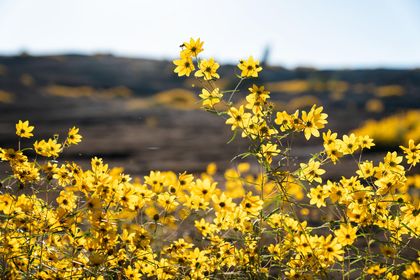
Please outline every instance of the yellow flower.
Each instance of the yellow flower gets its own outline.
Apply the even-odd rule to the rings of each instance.
[[[375,168],[372,161],[365,161],[359,165],[359,170],[356,171],[360,178],[362,178],[366,179],[374,175],[375,173]]]
[[[266,121],[262,116],[254,115],[253,116],[245,120],[241,137],[250,137],[253,139],[257,139],[257,138],[261,139],[265,138],[266,139],[270,139],[272,135],[276,134],[279,132],[277,130],[268,125]],[[245,113],[245,115],[250,115],[249,113]],[[256,110],[256,107],[252,108]]]
[[[408,147],[400,146],[400,147],[404,152],[408,164],[410,164],[414,166],[416,166],[416,164],[420,162],[420,142],[419,144],[415,144],[413,139],[410,139],[408,143]]]
[[[69,130],[66,142],[69,145],[76,145],[81,142],[82,137],[79,133],[79,128],[73,127],[70,129]]]
[[[236,205],[233,201],[232,203],[232,198],[228,197],[225,193],[222,193],[220,196],[214,195],[212,197],[213,204],[216,210],[216,211],[220,212],[227,211],[231,211]]]
[[[236,207],[232,213],[229,213],[232,217],[233,222],[232,227],[233,230],[236,231],[246,232],[253,228],[251,223],[250,225],[250,219],[247,212],[241,207]]]
[[[341,146],[341,147],[343,154],[352,154],[357,150],[359,146],[358,142],[358,138],[354,135],[356,134],[351,133],[350,136],[346,135],[344,135],[342,140],[340,140]]]
[[[97,196],[93,196],[86,202],[86,206],[89,211],[91,211],[95,212],[101,209],[102,206],[100,198],[96,197]]]
[[[48,156],[51,157],[58,157],[60,152],[62,151],[62,145],[56,142],[58,141],[54,139],[49,139],[47,143],[48,147]]]
[[[245,211],[249,214],[256,216],[258,215],[261,210],[264,203],[260,198],[259,196],[253,196],[252,192],[248,192],[246,196],[243,199],[240,205],[241,205],[244,210]]]
[[[3,213],[7,215],[13,212],[14,208],[15,201],[15,197],[14,197],[9,194],[0,194],[0,212],[2,211]]]
[[[145,176],[145,183],[151,186],[153,191],[156,193],[158,193],[162,192],[164,183],[165,181],[165,175],[159,171],[151,171],[149,176]]]
[[[127,208],[131,210],[135,210],[137,205],[138,205],[139,196],[135,192],[134,188],[129,185],[125,186],[123,186],[119,188],[117,194],[116,194],[119,199],[120,204],[125,208]]]
[[[340,150],[339,146],[337,142],[334,142],[326,146],[324,143],[324,147],[328,157],[333,163],[334,164],[343,156],[342,152]]]
[[[194,223],[195,227],[200,231],[203,236],[211,235],[217,231],[217,227],[213,224],[211,224],[205,221],[203,217],[200,221],[196,220]]]
[[[135,280],[140,280],[142,275],[140,272],[142,270],[135,269],[134,270],[130,264],[128,267],[124,269],[124,275],[128,278],[126,279]]]
[[[216,104],[218,104],[223,96],[223,95],[224,94],[220,93],[219,88],[215,88],[212,92],[210,92],[206,89],[202,89],[202,94],[198,95],[202,98],[202,102],[203,106],[213,107]]]
[[[357,141],[362,149],[363,148],[369,149],[373,146],[375,146],[374,142],[373,144],[373,139],[371,138],[367,135],[363,136],[359,136]]]
[[[263,111],[263,106],[267,104],[266,99],[270,98],[269,93],[267,90],[265,90],[264,86],[259,87],[255,85],[253,85],[253,87],[249,89],[251,93],[250,94],[246,96],[247,104],[246,103],[246,108],[252,110],[254,114],[261,114]]]
[[[325,148],[335,143],[337,138],[337,133],[332,133],[331,130],[328,130],[326,134],[325,132],[321,135],[323,136],[324,144],[323,144]]]
[[[217,167],[216,163],[212,162],[208,164],[206,170],[206,174],[211,176],[215,175],[217,171]]]
[[[56,200],[59,206],[64,209],[68,211],[70,211],[74,209],[77,205],[76,204],[77,200],[77,196],[75,196],[73,192],[63,191],[61,191],[59,196],[58,196]]]
[[[387,171],[387,172],[394,173],[403,174],[404,172],[404,168],[402,165],[398,165],[402,162],[403,158],[402,156],[398,156],[397,152],[393,151],[395,152],[388,152],[384,158],[384,164]]]
[[[300,236],[294,237],[295,247],[296,245],[296,251],[304,255],[306,255],[313,252],[313,243],[314,239],[313,236],[309,236],[308,234],[301,234]]]
[[[187,207],[192,210],[197,210],[201,209],[206,211],[209,205],[209,202],[207,201],[202,197],[198,195],[192,194],[190,195],[192,196],[186,197],[186,200],[183,205]]]
[[[326,189],[328,190],[329,196],[329,197],[333,203],[339,202],[340,204],[345,197],[346,199],[347,193],[348,195],[348,190],[340,185],[336,183],[334,183],[329,180],[327,182]]]
[[[195,67],[192,61],[192,58],[187,56],[184,56],[177,60],[174,60],[173,63],[177,66],[174,70],[175,73],[178,73],[178,76],[188,76],[192,73],[191,72],[195,70]]]
[[[70,183],[71,177],[72,177],[72,173],[67,169],[65,165],[63,165],[58,169],[55,170],[57,171],[53,176],[53,178],[58,180],[59,185],[64,186],[65,186]]]
[[[322,106],[317,108],[315,104],[308,113],[306,111],[302,111],[302,119],[304,127],[304,134],[306,139],[309,140],[311,136],[312,135],[316,137],[317,137],[321,136],[318,130],[324,128],[327,122],[326,118],[327,120],[328,115],[324,113],[322,113],[323,108]]]
[[[292,129],[293,125],[293,118],[285,111],[281,112],[277,112],[276,115],[275,123],[280,126],[280,130],[283,132],[287,130]]]
[[[390,246],[386,245],[380,245],[380,250],[383,255],[388,258],[390,258],[394,257],[397,252],[396,253],[396,249]]]
[[[230,118],[226,120],[226,124],[230,124],[232,126],[231,129],[234,130],[238,127],[243,128],[245,128],[249,122],[248,122],[251,116],[250,112],[249,114],[244,112],[244,107],[242,104],[238,109],[234,107],[231,107],[228,112],[228,114]]]
[[[333,163],[335,165],[339,158],[343,156],[342,152],[340,150],[339,143],[337,140],[337,133],[332,133],[329,129],[326,134],[325,132],[322,134],[324,142],[323,145],[328,157],[329,158],[330,158]]]
[[[254,59],[251,55],[246,61],[244,60],[240,60],[239,64],[237,65],[238,67],[241,71],[241,77],[245,78],[252,77],[256,78],[257,77],[259,72],[262,71],[262,67],[259,65],[259,61]]]
[[[275,244],[277,245],[271,244],[267,248],[271,255],[273,255],[275,260],[276,260],[280,261],[284,255],[285,254],[285,250],[282,248],[280,244]]]
[[[216,211],[215,215],[217,216],[213,219],[213,223],[217,226],[218,229],[222,230],[226,230],[231,226],[232,222],[233,222],[231,218],[232,218],[230,214],[229,216],[226,211]]]
[[[410,265],[406,266],[406,268],[403,273],[403,276],[407,279],[419,279],[420,277],[420,265],[416,262],[412,262]]]
[[[299,110],[296,110],[291,116],[290,114],[291,119],[292,127],[295,131],[300,131],[304,129],[305,127],[304,123],[303,122],[299,117]]]
[[[204,77],[204,80],[210,80],[214,78],[216,79],[220,78],[219,74],[217,74],[217,70],[220,66],[219,64],[215,62],[213,58],[211,58],[207,60],[205,59],[201,60],[199,64],[199,70],[195,73],[195,77]]]
[[[342,261],[343,259],[344,250],[342,248],[341,244],[339,244],[337,238],[332,238],[332,235],[328,235],[325,239],[323,236],[319,239],[323,241],[323,246],[325,250],[324,254],[327,259],[331,262],[335,259],[339,260],[337,261]]]
[[[320,168],[321,163],[318,161],[312,159],[307,163],[309,164],[301,163],[300,162],[301,172],[302,170],[303,179],[304,179],[310,182],[315,181],[319,183],[322,183],[322,179],[320,176],[326,172],[325,170]]]
[[[258,86],[254,84],[253,84],[251,88],[248,88],[248,89],[252,95],[254,95],[262,100],[265,100],[271,97],[269,97],[270,92],[267,90],[266,90],[264,86]]]
[[[384,195],[389,193],[393,194],[400,185],[400,175],[391,173],[387,175],[380,178],[373,183],[377,186],[378,186],[377,193],[380,195]]]
[[[191,37],[189,42],[185,42],[180,46],[186,48],[181,51],[182,55],[186,57],[197,57],[199,53],[201,53],[203,50],[202,45],[203,47],[204,42],[200,41],[200,39],[199,37],[196,41],[192,38]]]
[[[280,150],[277,145],[278,144],[268,143],[266,144],[261,145],[260,150],[260,151],[257,155],[259,158],[266,159],[268,163],[270,163],[272,162],[272,158],[280,154]]]
[[[249,171],[250,169],[250,164],[246,162],[242,162],[244,163],[239,163],[237,167],[238,172],[241,173],[245,173]]]
[[[382,274],[387,271],[386,267],[381,268],[380,265],[376,264],[376,265],[371,266],[367,269],[366,273],[369,274],[376,275],[378,276]]]
[[[339,229],[335,231],[334,232],[336,236],[339,243],[343,246],[349,245],[353,244],[356,238],[357,238],[356,234],[357,230],[357,226],[353,228],[350,224],[341,224]]]
[[[328,191],[327,193],[323,186],[319,186],[315,188],[311,188],[310,192],[308,195],[308,196],[310,199],[310,203],[311,205],[316,204],[317,207],[319,208],[323,206],[325,207],[326,205],[325,200],[328,196]]]
[[[386,275],[386,278],[384,279],[389,280],[397,280],[399,279],[399,275],[395,275],[390,272],[389,271]]]
[[[162,194],[159,194],[158,196],[157,201],[160,206],[167,212],[173,212],[179,204],[176,200],[176,196],[169,194],[171,193],[166,192]]]
[[[368,215],[366,208],[367,207],[362,206],[358,204],[356,204],[352,207],[354,208],[347,208],[347,215],[350,221],[361,224],[365,223],[367,219]]]
[[[197,179],[194,187],[191,191],[191,193],[203,198],[207,201],[211,201],[210,200],[212,196],[215,192],[217,183],[210,180],[206,178],[207,179],[200,180],[202,179]]]
[[[34,126],[30,126],[29,123],[29,121],[22,122],[20,119],[16,125],[16,133],[19,137],[26,138],[30,138],[33,136],[32,131],[34,130]]]

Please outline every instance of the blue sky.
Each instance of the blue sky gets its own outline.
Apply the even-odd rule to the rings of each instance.
[[[221,62],[235,62],[243,56],[253,55],[260,58],[266,45],[270,46],[270,63],[292,67],[303,65],[321,68],[404,67],[420,67],[420,0],[278,0],[240,1],[218,0],[207,1],[185,0],[117,0],[0,0],[0,54],[16,54],[25,49],[32,54],[109,52],[115,55],[173,59],[177,54],[179,45],[190,37],[199,37],[205,41],[206,56],[213,56]]]

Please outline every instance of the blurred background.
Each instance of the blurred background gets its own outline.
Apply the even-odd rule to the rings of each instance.
[[[378,144],[366,157],[376,160],[382,159],[385,150],[396,150],[410,138],[420,141],[420,1],[412,0],[335,1],[331,0],[213,1],[203,4],[197,1],[79,0],[0,0],[0,147],[17,147],[17,137],[14,133],[14,125],[19,119],[28,120],[36,126],[35,135],[37,139],[51,137],[57,132],[64,137],[69,127],[78,126],[85,139],[82,143],[65,151],[63,160],[74,160],[87,165],[92,156],[101,156],[113,166],[121,166],[134,175],[143,175],[155,169],[200,173],[209,162],[216,162],[222,170],[232,164],[231,159],[248,147],[240,138],[227,145],[232,133],[222,119],[200,110],[199,89],[192,78],[177,78],[172,62],[178,55],[180,45],[191,37],[200,37],[205,43],[203,56],[213,56],[221,65],[219,87],[230,90],[235,84],[235,67],[239,59],[252,55],[262,62],[264,69],[259,79],[244,85],[235,102],[241,102],[247,93],[247,87],[253,83],[267,86],[277,110],[309,109],[313,104],[323,105],[329,116],[329,128],[344,133],[355,131],[373,136]],[[308,146],[301,138],[296,141],[296,157],[303,157],[322,148],[322,139],[311,139]],[[332,178],[351,173],[355,168],[353,160],[343,159],[342,167],[331,167],[328,176]],[[32,144],[30,139],[21,144]]]

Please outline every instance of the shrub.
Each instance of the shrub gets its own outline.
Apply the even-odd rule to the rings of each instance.
[[[367,121],[359,128],[353,131],[357,135],[362,135],[367,134],[374,138],[377,144],[383,147],[394,147],[407,142],[412,139],[417,143],[420,139],[420,127],[419,123],[420,115],[420,110],[411,110],[403,113],[399,113],[389,116],[378,121],[372,120]]]
[[[179,76],[194,74],[202,84],[201,99],[204,110],[223,117],[236,136],[248,139],[249,149],[237,157],[253,159],[260,169],[254,174],[246,162],[226,171],[224,186],[214,180],[216,166],[212,163],[199,178],[191,174],[155,171],[141,179],[132,179],[119,168],[111,168],[99,158],[93,158],[89,169],[85,170],[73,162],[60,162],[59,156],[63,150],[82,141],[78,129],[72,127],[65,139],[54,138],[36,141],[31,148],[1,148],[0,159],[10,165],[13,174],[2,179],[2,193],[0,197],[1,229],[0,244],[0,271],[3,278],[51,279],[55,278],[130,279],[150,278],[163,279],[183,278],[188,279],[237,279],[290,278],[294,279],[333,278],[351,279],[356,278],[398,279],[399,275],[408,279],[418,278],[420,270],[416,255],[416,244],[420,230],[419,210],[414,190],[410,188],[417,177],[407,176],[420,160],[420,145],[410,140],[407,147],[401,147],[406,159],[396,152],[388,152],[381,162],[362,161],[361,152],[373,146],[373,140],[368,136],[342,135],[329,131],[322,133],[324,148],[317,153],[308,156],[304,162],[298,162],[291,155],[291,139],[303,135],[307,140],[321,136],[320,130],[328,123],[322,107],[314,105],[309,111],[275,112],[269,102],[270,94],[263,86],[254,85],[248,89],[247,103],[235,108],[231,98],[239,92],[241,83],[246,79],[257,78],[262,68],[253,57],[238,62],[238,85],[232,90],[222,90],[214,86],[214,80],[219,78],[217,62],[212,59],[199,59],[204,42],[192,39],[183,44],[180,59],[174,61]],[[336,181],[324,180],[329,165],[338,163],[343,156],[353,157],[357,168],[354,176]],[[18,121],[16,133],[20,138],[32,138],[34,127],[27,122]],[[308,214],[308,207],[325,213],[327,218],[317,224],[303,219],[301,215]]]

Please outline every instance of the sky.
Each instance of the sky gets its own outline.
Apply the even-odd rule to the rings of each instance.
[[[251,55],[261,58],[265,48],[269,47],[269,63],[288,67],[307,66],[321,68],[373,68],[377,67],[400,68],[420,67],[420,0],[239,0],[216,0],[208,1],[184,0],[0,0],[0,55],[11,55],[26,51],[33,55],[72,53],[92,54],[97,53],[110,53],[121,56],[166,59],[174,59],[178,54],[180,44],[192,37],[200,37],[204,42],[205,56],[213,56],[220,62],[235,63],[241,58]]]

